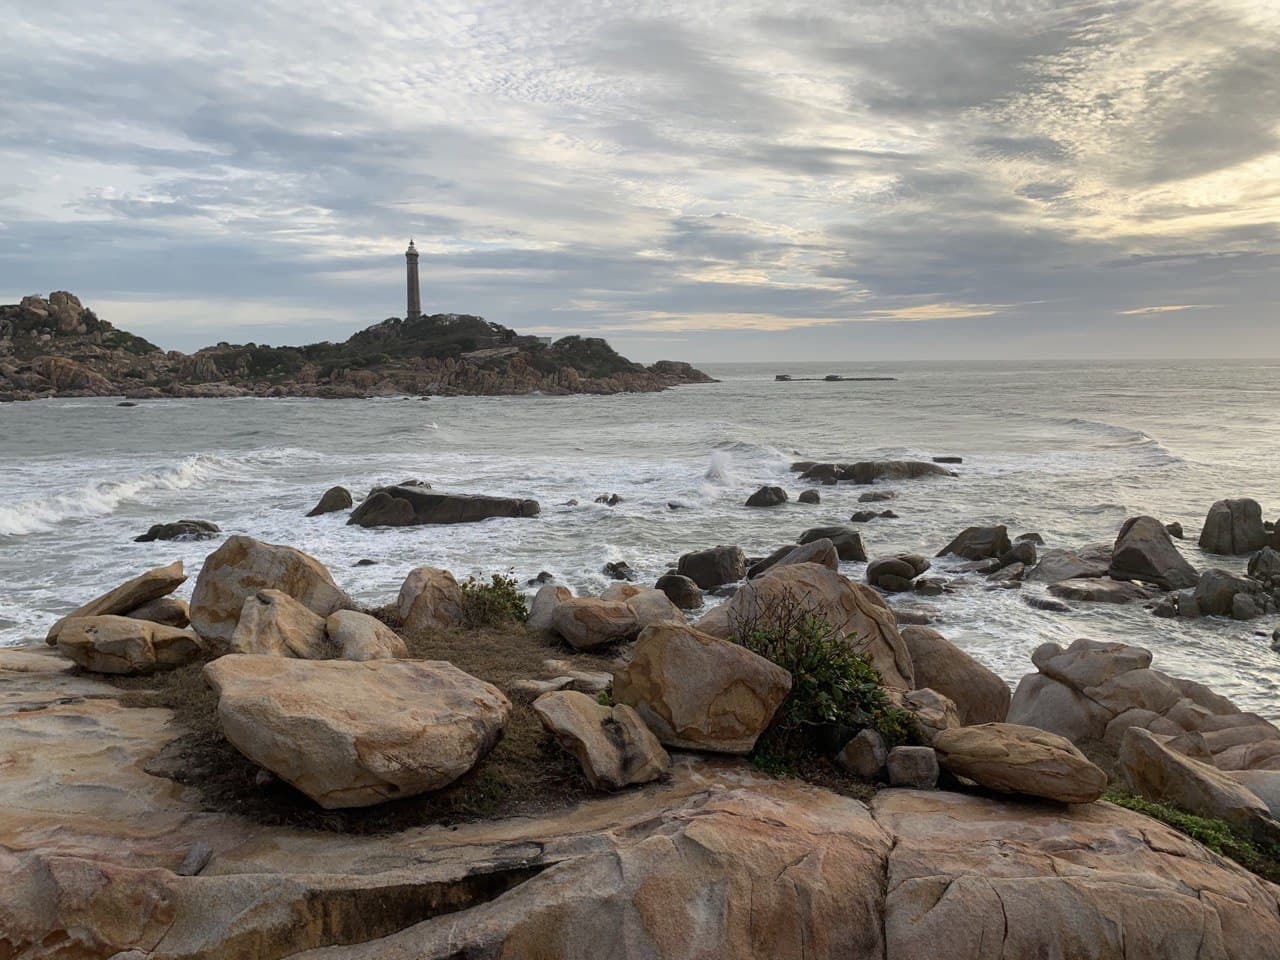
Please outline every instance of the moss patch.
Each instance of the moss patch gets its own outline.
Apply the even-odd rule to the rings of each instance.
[[[512,711],[500,742],[475,770],[441,791],[365,808],[331,811],[322,809],[298,791],[274,777],[268,777],[224,738],[217,717],[217,697],[202,678],[203,662],[146,677],[115,678],[123,705],[172,709],[180,736],[147,766],[149,771],[198,788],[204,810],[242,814],[262,823],[357,833],[392,832],[420,825],[534,813],[563,807],[597,795],[582,775],[576,761],[555,743],[532,710],[530,698],[511,689],[518,680],[551,676],[542,663],[548,658],[567,659],[582,669],[606,670],[612,658],[578,653],[516,622],[498,626],[401,633],[414,659],[446,660],[501,689],[512,702]],[[393,608],[368,611],[399,630]]]

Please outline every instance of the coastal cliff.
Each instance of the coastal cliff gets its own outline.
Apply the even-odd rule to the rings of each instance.
[[[710,377],[686,363],[665,360],[646,366],[625,359],[600,338],[564,337],[551,344],[475,316],[444,313],[408,321],[393,317],[358,332],[342,343],[322,342],[297,347],[220,343],[189,354],[165,350],[100,318],[74,295],[58,290],[47,297],[27,296],[17,305],[0,305],[0,401],[48,397],[123,396],[136,399],[170,397],[298,396],[336,398],[406,395],[604,394],[659,391],[680,384],[712,382]]]

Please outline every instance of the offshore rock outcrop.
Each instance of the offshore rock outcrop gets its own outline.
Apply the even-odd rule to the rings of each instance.
[[[442,314],[410,320],[391,318],[360,331],[341,343],[322,342],[297,347],[222,343],[189,354],[164,350],[99,318],[71,293],[56,291],[47,298],[29,295],[18,304],[0,305],[0,401],[56,396],[127,396],[135,398],[183,397],[296,396],[339,398],[408,395],[488,395],[650,392],[681,384],[712,382],[710,377],[686,363],[665,360],[646,366],[625,359],[600,338],[565,337],[551,344],[472,315]]]

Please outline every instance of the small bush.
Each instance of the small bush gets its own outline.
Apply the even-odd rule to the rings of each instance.
[[[878,672],[842,640],[825,620],[813,613],[806,602],[797,601],[770,608],[767,621],[743,625],[731,639],[792,673],[792,688],[752,755],[758,767],[773,774],[794,772],[807,759],[833,752],[840,744],[830,742],[866,726],[878,730],[892,746],[912,741],[916,734],[914,717],[888,702]]]
[[[527,609],[515,577],[493,574],[488,584],[471,576],[461,584],[462,596],[462,611],[464,622],[470,626],[494,626],[514,622],[523,623],[527,617]]]

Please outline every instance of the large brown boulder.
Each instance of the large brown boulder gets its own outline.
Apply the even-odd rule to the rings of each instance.
[[[349,596],[336,585],[328,571],[319,561],[292,547],[270,544],[242,535],[231,537],[205,559],[192,594],[190,613],[192,627],[218,650],[224,650],[234,633],[246,600],[264,590],[277,590],[289,595],[319,617],[326,617],[334,611],[353,606]]]
[[[45,641],[51,645],[56,643],[59,632],[69,619],[110,615],[123,615],[148,602],[170,594],[187,579],[183,571],[183,561],[176,561],[166,566],[155,568],[127,581],[119,586],[81,606],[55,623],[48,632]]]
[[[868,554],[860,531],[850,526],[835,525],[811,528],[803,532],[798,539],[798,543],[803,546],[827,539],[834,547],[841,561],[866,562]]]
[[[745,555],[740,547],[720,545],[709,549],[685,554],[680,557],[677,566],[677,573],[690,579],[701,589],[706,590],[725,584],[737,582],[745,577],[747,568]]]
[[[944,730],[935,735],[932,743],[943,769],[994,790],[1044,798],[1067,803],[1090,803],[1099,798],[1107,787],[1107,776],[1066,739],[1043,730],[1010,723],[990,723]]]
[[[558,603],[552,616],[552,630],[577,650],[589,650],[630,639],[636,636],[640,628],[636,612],[624,601],[590,597],[570,598]]]
[[[245,600],[238,623],[229,643],[229,652],[306,659],[329,659],[336,653],[327,636],[325,620],[285,593],[275,590],[262,590]]]
[[[1012,694],[1007,683],[998,675],[957,647],[936,631],[927,626],[903,626],[899,632],[912,664],[914,682],[918,687],[931,688],[948,697],[955,703],[961,723],[965,725],[1005,721]]]
[[[342,486],[334,486],[325,491],[317,503],[305,516],[310,517],[318,516],[351,508],[353,504],[353,499],[348,489]]]
[[[1131,791],[1150,800],[1167,803],[1200,816],[1224,821],[1243,833],[1263,842],[1274,843],[1280,840],[1280,824],[1273,818],[1267,805],[1241,783],[1210,764],[1176,752],[1147,730],[1132,726],[1124,734],[1118,760],[1119,771]]]
[[[364,806],[440,789],[472,769],[499,739],[511,706],[499,690],[443,661],[374,660],[359,662],[344,660],[311,661],[248,655],[228,655],[205,667],[205,677],[219,694],[218,715],[226,738],[250,759],[276,774],[327,809]]]
[[[1165,590],[1175,590],[1196,586],[1198,574],[1178,551],[1164,525],[1153,517],[1140,516],[1127,520],[1122,526],[1115,542],[1109,575],[1116,580],[1135,580],[1153,584]]]
[[[174,627],[185,628],[190,624],[190,612],[188,602],[176,597],[166,596],[145,603],[127,612],[125,616]]]
[[[747,573],[749,578],[754,579],[765,574],[770,570],[776,567],[802,563],[817,563],[834,570],[838,570],[840,559],[838,552],[832,541],[824,537],[812,540],[802,545],[784,545],[749,568]]]
[[[664,622],[647,627],[639,636],[631,662],[614,672],[613,695],[616,702],[631,705],[662,743],[675,747],[736,754],[748,754],[791,688],[789,672],[741,646],[702,633],[686,625]]]
[[[1208,513],[1199,540],[1200,547],[1210,553],[1228,555],[1243,555],[1252,553],[1267,545],[1270,539],[1264,524],[1260,505],[1254,499],[1243,498],[1221,500],[1213,504]]]
[[[375,617],[353,610],[341,610],[330,615],[325,622],[325,631],[337,657],[341,659],[357,661],[384,659],[408,659],[409,652],[403,639],[389,627]]]
[[[805,563],[777,567],[740,588],[731,598],[697,623],[698,629],[719,637],[741,636],[753,629],[784,627],[789,614],[813,614],[824,620],[834,632],[877,669],[886,685],[903,690],[916,689],[910,655],[899,633],[894,614],[875,590],[818,564]]]
[[[72,618],[65,621],[58,635],[57,644],[59,651],[84,669],[98,673],[125,675],[148,674],[160,669],[176,667],[194,660],[202,652],[199,637],[191,630],[165,626],[145,620],[110,615]]]
[[[666,774],[670,767],[670,758],[657,739],[631,707],[624,704],[607,707],[581,692],[566,690],[543,694],[532,705],[546,729],[553,734],[561,745],[578,760],[587,779],[595,789],[614,790],[654,780]]]
[[[462,620],[462,593],[460,585],[449,571],[434,567],[422,566],[411,571],[402,585],[397,598],[397,610],[405,629],[414,631],[445,629],[459,625]]]
[[[496,517],[515,518],[536,516],[540,511],[538,502],[530,499],[444,493],[417,486],[392,486],[374,489],[349,518],[348,523],[367,527],[382,526],[404,526],[428,524],[450,524],[476,522]]]

